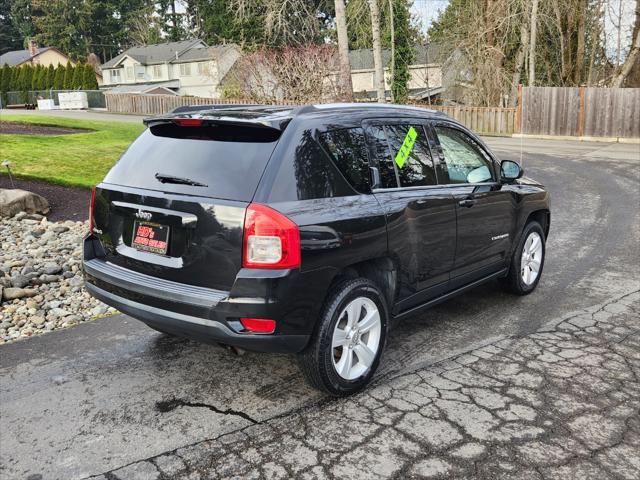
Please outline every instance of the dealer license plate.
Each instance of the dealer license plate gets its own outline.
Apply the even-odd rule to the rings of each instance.
[[[168,250],[169,232],[169,227],[164,225],[149,222],[135,221],[134,225],[132,245],[137,250],[155,253],[157,254],[166,255]]]

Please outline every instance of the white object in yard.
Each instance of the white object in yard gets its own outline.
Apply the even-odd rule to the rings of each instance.
[[[38,109],[41,110],[52,110],[56,108],[55,103],[53,99],[38,99],[37,101]]]
[[[60,93],[58,96],[60,109],[87,109],[88,105],[87,94],[84,92],[76,92]]]

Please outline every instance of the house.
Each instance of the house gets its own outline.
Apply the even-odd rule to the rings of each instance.
[[[430,96],[433,101],[443,90],[442,79],[442,60],[441,50],[437,44],[431,44],[427,46],[419,45],[414,47],[414,58],[412,63],[409,67],[410,78],[408,83],[409,97],[414,100],[427,100]],[[356,97],[363,98],[376,98],[376,92],[374,80],[375,76],[373,53],[372,49],[358,49],[349,52],[353,90]],[[385,68],[385,88],[387,97],[391,98],[391,49],[382,49],[383,64]]]
[[[103,81],[102,87],[113,93],[173,94],[218,98],[222,95],[223,83],[228,73],[241,55],[241,49],[233,44],[210,46],[198,39],[132,47],[102,65]]]
[[[40,65],[47,67],[52,64],[55,67],[61,64],[66,65],[69,61],[72,65],[76,65],[69,57],[54,47],[38,47],[35,41],[29,40],[27,49],[22,50],[8,51],[0,56],[0,66],[6,64],[10,66],[18,66],[23,64]]]

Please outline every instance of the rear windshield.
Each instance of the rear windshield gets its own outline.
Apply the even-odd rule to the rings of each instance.
[[[150,127],[137,138],[107,175],[104,181],[109,183],[173,193],[181,193],[233,200],[251,201],[263,171],[278,141],[279,132],[263,128],[213,125],[200,127],[181,127],[170,123]],[[165,180],[171,177],[196,182],[199,186],[180,184]],[[165,179],[160,181],[155,175]]]

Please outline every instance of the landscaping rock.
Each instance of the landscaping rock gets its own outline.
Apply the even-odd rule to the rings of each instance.
[[[5,288],[3,292],[3,298],[6,300],[11,300],[18,299],[26,297],[31,297],[36,295],[37,291],[32,289],[14,288]]]
[[[11,217],[22,212],[26,212],[26,214],[42,213],[45,214],[49,212],[49,205],[47,200],[43,197],[35,193],[17,189],[0,189],[0,217]],[[23,214],[20,219],[25,218]]]
[[[11,286],[17,288],[22,288],[29,284],[30,280],[29,278],[28,278],[24,275],[17,275],[13,277],[11,277]]]
[[[46,284],[56,282],[60,280],[61,276],[57,275],[53,275],[43,274],[37,280],[33,280],[34,285],[35,284]]]
[[[45,274],[51,275],[59,273],[62,271],[62,267],[55,263],[50,262],[52,263],[46,263],[44,266],[43,270]]]
[[[3,300],[0,306],[0,344],[83,323],[99,315],[109,314],[116,311],[89,295],[83,288],[82,263],[82,239],[88,228],[87,223],[70,221],[53,223],[23,212],[10,218],[0,218],[0,296]],[[31,228],[29,221],[38,224]]]

